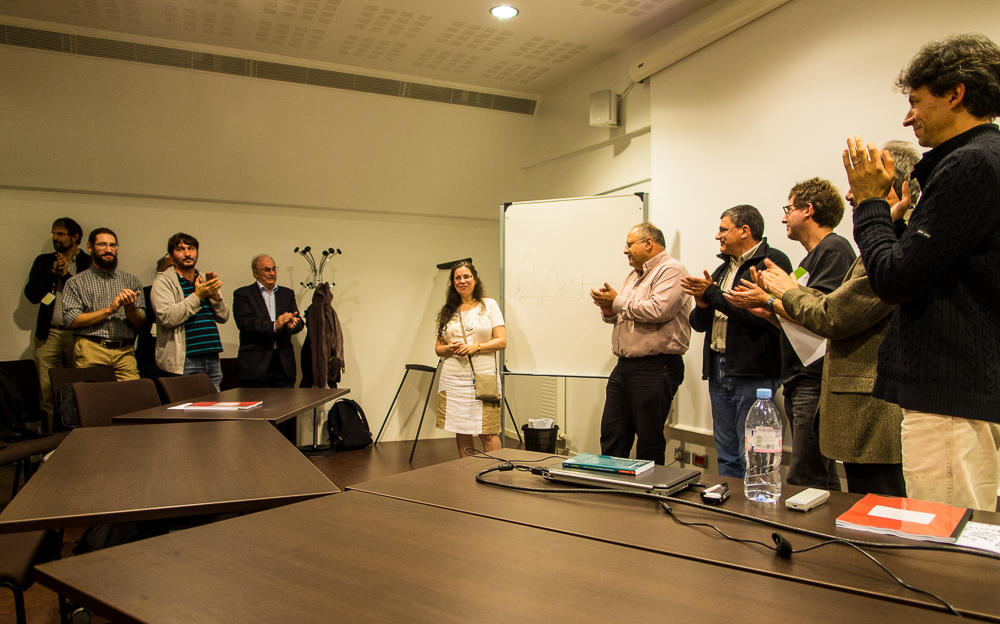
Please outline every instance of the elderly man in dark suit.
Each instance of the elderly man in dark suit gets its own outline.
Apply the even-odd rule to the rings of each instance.
[[[294,387],[296,375],[296,366],[291,336],[302,330],[304,326],[299,314],[293,290],[277,286],[277,268],[272,258],[263,254],[255,257],[252,262],[252,270],[257,281],[253,284],[238,289],[234,292],[233,315],[240,334],[240,344],[237,359],[239,380],[244,387]]]

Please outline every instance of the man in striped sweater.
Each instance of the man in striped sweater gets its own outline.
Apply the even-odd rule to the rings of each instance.
[[[901,431],[903,469],[908,497],[979,509],[995,510],[1000,472],[1000,180],[1000,129],[991,122],[1000,114],[1000,47],[982,35],[959,35],[925,45],[900,74],[895,84],[909,97],[910,107],[903,124],[912,127],[920,145],[930,149],[912,171],[923,193],[904,232],[897,237],[885,198],[893,183],[893,158],[859,136],[849,140],[842,157],[858,207],[854,213],[855,237],[874,293],[888,303],[898,303],[879,351],[873,396],[899,405],[904,413]]]
[[[199,242],[194,236],[178,232],[168,240],[167,251],[173,260],[173,268],[156,274],[151,290],[151,300],[156,316],[156,366],[166,373],[174,375],[188,375],[202,372],[208,374],[218,390],[222,379],[219,354],[222,350],[217,324],[227,322],[230,315],[228,307],[220,293],[222,283],[214,272],[200,274],[196,269],[199,253]]]

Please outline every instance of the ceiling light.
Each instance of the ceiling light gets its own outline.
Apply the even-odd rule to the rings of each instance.
[[[502,5],[491,8],[490,12],[493,16],[499,19],[509,19],[519,14],[519,10],[508,5]]]

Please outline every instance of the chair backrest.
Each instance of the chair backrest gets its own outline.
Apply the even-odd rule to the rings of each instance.
[[[48,372],[51,384],[53,409],[58,410],[60,403],[59,389],[67,383],[88,382],[111,382],[116,381],[114,370],[110,365],[100,365],[86,368],[50,368]]]
[[[139,411],[161,405],[155,384],[151,378],[109,382],[77,382],[72,385],[76,401],[81,427],[106,426],[113,425],[112,417]]]
[[[231,358],[220,358],[220,366],[223,376],[219,389],[223,391],[240,387],[240,381],[238,377],[238,367],[237,358],[233,357]]]
[[[13,379],[20,393],[26,416],[28,420],[38,420],[40,409],[40,386],[37,368],[35,360],[0,361],[0,369],[7,371]]]
[[[203,372],[190,375],[171,377],[161,377],[156,380],[162,390],[167,403],[185,401],[191,398],[217,393],[217,391],[210,377]]]

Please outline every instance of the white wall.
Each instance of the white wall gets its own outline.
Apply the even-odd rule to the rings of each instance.
[[[444,292],[436,264],[471,256],[488,283],[499,283],[498,209],[514,185],[531,120],[527,116],[328,89],[0,46],[0,163],[0,203],[6,223],[4,239],[17,286],[0,295],[0,316],[13,321],[4,325],[0,359],[29,357],[36,310],[19,291],[35,255],[51,250],[48,231],[54,218],[71,215],[87,230],[108,225],[119,233],[121,266],[149,285],[153,267],[171,233],[182,230],[199,237],[202,249],[200,268],[219,272],[227,292],[252,282],[248,262],[259,251],[272,254],[280,268],[279,284],[296,287],[300,308],[308,307],[312,293],[297,285],[306,278],[306,262],[291,251],[296,247],[339,248],[343,251],[326,268],[346,338],[347,368],[342,384],[366,410],[373,430],[380,427],[407,363],[435,363],[433,310],[443,304]],[[410,378],[383,439],[412,439],[429,380]],[[239,336],[232,323],[220,327],[225,356],[235,356]],[[420,437],[434,435],[433,401]]]
[[[981,32],[1000,42],[1000,4],[990,0],[966,0],[945,4],[929,0],[887,0],[876,4],[862,0],[794,0],[652,77],[651,101],[653,190],[651,212],[692,274],[719,266],[714,238],[720,212],[743,202],[757,206],[764,216],[769,243],[785,252],[796,265],[806,254],[800,244],[787,240],[780,218],[790,189],[796,182],[816,176],[829,179],[844,193],[848,190],[841,157],[847,137],[860,133],[869,141],[914,140],[911,130],[901,125],[908,106],[906,97],[893,91],[892,84],[899,71],[925,42],[955,33]],[[697,334],[687,357],[688,379],[679,395],[679,422],[698,430],[711,431],[711,412],[706,383],[697,381],[701,365],[702,335]],[[836,231],[853,242],[850,208]]]
[[[722,210],[747,202],[760,207],[767,223],[769,240],[798,263],[805,251],[785,238],[779,212],[793,183],[819,174],[845,187],[840,154],[847,136],[859,132],[870,140],[912,139],[912,133],[900,125],[907,106],[904,96],[893,93],[890,85],[901,67],[925,42],[956,32],[979,31],[1000,42],[1000,5],[992,0],[964,0],[947,4],[928,0],[872,2],[856,1],[794,0],[692,55],[631,90],[623,105],[624,128],[613,130],[588,127],[588,93],[609,88],[619,93],[627,86],[626,69],[678,32],[670,27],[542,95],[517,200],[590,195],[649,177],[653,181],[634,190],[651,189],[651,220],[665,230],[669,252],[681,259],[693,274],[717,266],[717,243],[712,239]],[[694,334],[686,362],[686,377],[674,406],[675,436],[703,443],[712,426],[706,383],[701,380],[702,335]],[[569,380],[566,402],[573,446],[579,450],[596,451],[598,425],[603,404],[603,383]],[[852,239],[847,218],[837,232]],[[610,271],[628,271],[624,262]],[[612,138],[633,136],[608,145]]]

